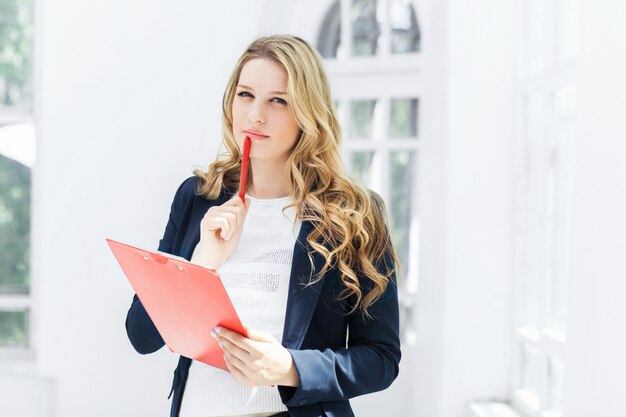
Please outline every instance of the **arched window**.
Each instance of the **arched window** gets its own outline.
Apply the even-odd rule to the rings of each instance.
[[[352,56],[359,56],[376,55],[381,38],[382,28],[389,27],[389,36],[383,38],[389,39],[389,49],[393,55],[420,51],[420,31],[414,6],[407,0],[391,0],[387,1],[375,0],[354,0],[350,3],[337,0],[331,6],[326,15],[321,27],[318,38],[317,46],[320,53],[324,58],[337,58],[341,43],[341,6],[344,2],[350,9]],[[380,20],[386,18],[386,23]]]
[[[330,5],[323,19],[318,35],[317,47],[324,58],[343,130],[342,150],[345,163],[351,175],[365,186],[381,194],[387,205],[392,237],[403,267],[399,276],[400,298],[403,309],[403,325],[408,341],[413,338],[412,327],[406,321],[412,316],[411,309],[417,287],[418,238],[417,179],[420,140],[419,135],[418,116],[423,87],[423,77],[419,27],[414,2],[405,0],[337,0]]]

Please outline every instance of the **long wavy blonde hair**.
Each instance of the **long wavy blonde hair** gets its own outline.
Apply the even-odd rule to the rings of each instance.
[[[277,35],[260,38],[251,43],[236,64],[225,89],[222,104],[222,145],[225,149],[208,168],[208,172],[198,169],[193,173],[201,179],[198,194],[208,199],[216,199],[224,189],[233,193],[237,191],[241,165],[241,154],[233,133],[232,106],[242,67],[251,59],[260,58],[268,59],[280,65],[288,75],[287,95],[292,113],[298,122],[301,132],[284,168],[284,177],[288,195],[292,197],[297,216],[300,220],[312,222],[313,228],[307,239],[313,251],[308,254],[312,264],[313,252],[321,254],[326,262],[310,283],[319,281],[330,268],[338,268],[344,288],[339,298],[352,298],[350,313],[358,308],[368,317],[368,307],[384,293],[399,263],[389,235],[384,204],[379,195],[356,184],[348,177],[341,162],[339,150],[341,132],[330,92],[329,83],[318,54],[307,42],[295,36]],[[248,181],[252,181],[252,171]]]

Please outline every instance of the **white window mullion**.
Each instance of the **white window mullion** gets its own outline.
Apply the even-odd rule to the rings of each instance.
[[[420,145],[418,141],[414,138],[399,138],[380,140],[367,141],[347,138],[345,139],[344,147],[352,151],[380,150],[385,149],[394,150],[419,151]]]
[[[336,110],[339,123],[342,128],[342,135],[340,147],[340,151],[342,159],[344,162],[347,172],[352,172],[350,149],[348,135],[346,135],[346,128],[348,121],[348,110],[350,103],[348,97],[344,96],[339,96],[335,98],[338,101],[339,105]]]
[[[350,13],[351,15],[352,0],[341,0],[340,12],[341,14],[341,32],[340,34],[341,38],[339,50],[337,56],[337,60],[345,60],[352,56],[352,27]]]
[[[545,329],[539,330],[532,328],[520,326],[516,330],[516,335],[519,342],[532,348],[549,357],[555,358],[564,361],[564,353],[565,335],[555,332],[550,329]]]
[[[31,297],[28,295],[20,295],[4,294],[0,294],[0,310],[19,310],[30,309],[32,305]]]
[[[389,0],[378,0],[377,8],[378,7],[377,13],[379,17],[380,27],[380,35],[378,41],[378,56],[383,59],[388,58],[391,54],[391,31],[389,9]]]
[[[416,53],[388,56],[383,59],[378,56],[366,56],[350,57],[348,61],[334,60],[329,60],[325,62],[325,66],[328,72],[336,76],[346,76],[374,74],[379,76],[382,71],[387,75],[394,75],[396,76],[404,74],[412,75],[422,72],[424,67],[424,61],[422,56]]]
[[[388,210],[390,213],[394,204],[390,196],[391,184],[391,169],[390,160],[391,154],[388,143],[390,119],[390,98],[385,95],[379,97],[379,121],[378,125],[380,130],[378,132],[374,132],[377,140],[381,142],[381,149],[378,151],[381,162],[381,175],[380,179],[379,192],[384,200],[388,205]]]
[[[29,112],[11,109],[3,108],[0,107],[0,127],[13,124],[32,122],[33,118],[32,112]]]

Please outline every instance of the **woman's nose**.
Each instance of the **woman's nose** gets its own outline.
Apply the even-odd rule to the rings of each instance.
[[[250,107],[250,111],[248,113],[248,121],[253,124],[260,124],[265,122],[265,117],[262,111],[262,104],[258,102],[256,102]]]

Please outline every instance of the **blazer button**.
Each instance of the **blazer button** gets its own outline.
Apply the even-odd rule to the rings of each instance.
[[[306,399],[303,399],[299,401],[299,405],[301,405],[302,406],[307,404],[308,400],[309,399],[304,398]]]

